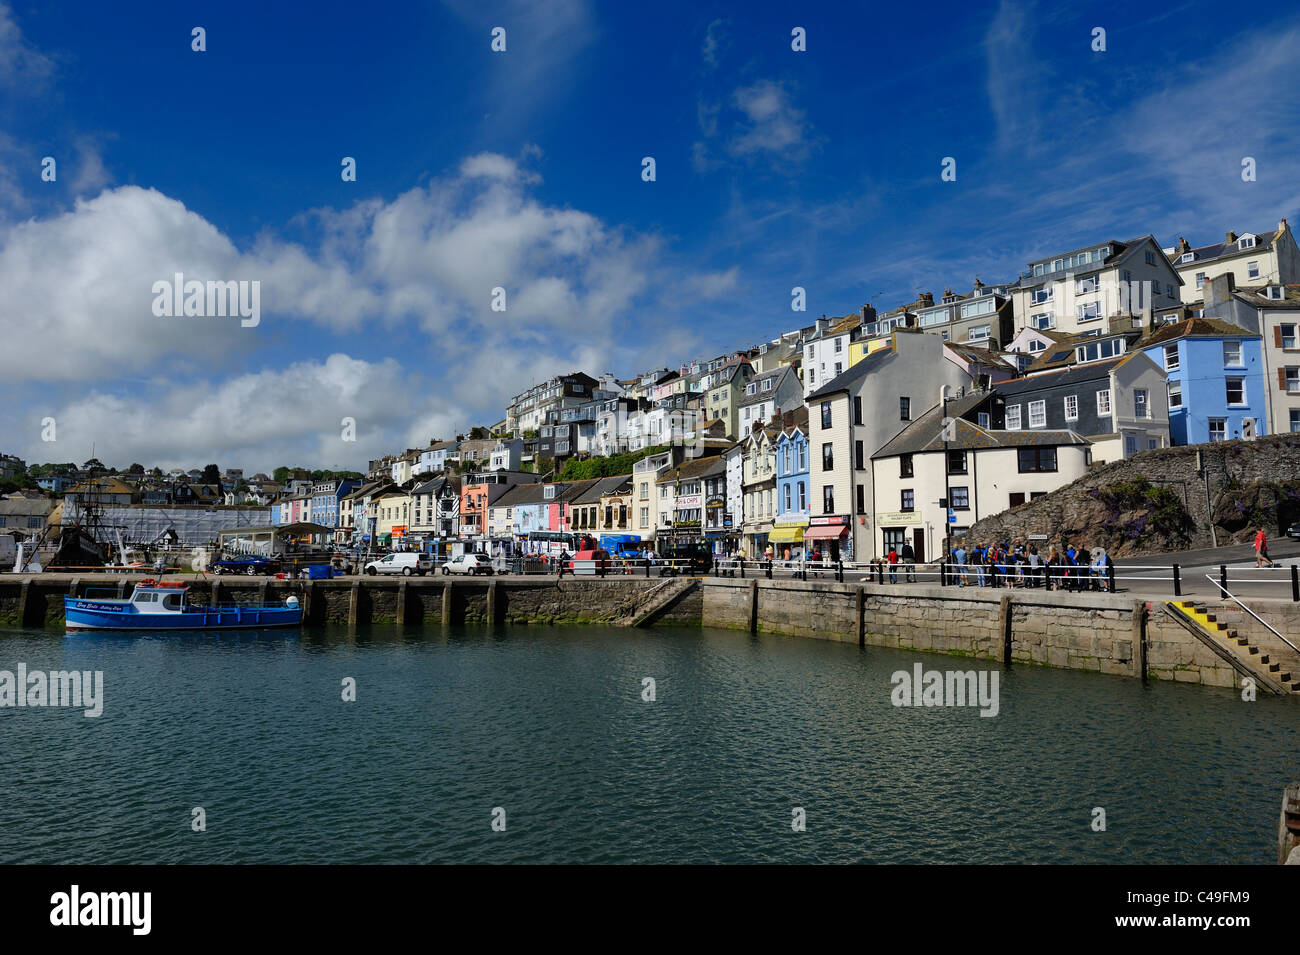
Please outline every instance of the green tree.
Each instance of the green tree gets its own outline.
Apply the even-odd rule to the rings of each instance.
[[[281,466],[274,469],[272,477],[275,482],[282,484],[287,481],[293,470],[286,466]]]
[[[221,472],[219,466],[213,462],[204,467],[200,483],[220,486],[221,482]]]

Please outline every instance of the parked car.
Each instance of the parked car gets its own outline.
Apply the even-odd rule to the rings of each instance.
[[[609,553],[602,548],[579,550],[568,563],[566,569],[570,574],[595,575],[603,569],[605,573],[609,573],[614,565]]]
[[[706,575],[713,567],[713,556],[707,545],[698,544],[696,545],[686,545],[663,552],[659,557],[664,563],[659,576],[694,575]]]
[[[419,575],[423,576],[433,569],[433,561],[428,555],[414,552],[394,552],[379,560],[373,560],[365,565],[365,573],[371,576],[379,574],[401,574],[405,576]]]
[[[261,574],[269,575],[277,573],[280,567],[280,563],[277,559],[254,555],[244,556],[216,561],[210,568],[214,574],[219,575],[228,573],[235,574],[242,573],[251,576]]]
[[[489,558],[481,554],[463,554],[452,558],[443,565],[442,570],[443,575],[460,574],[476,575],[481,574],[492,575],[494,571]]]
[[[1298,523],[1290,526],[1287,531],[1287,536],[1292,539],[1300,540],[1300,523]]]

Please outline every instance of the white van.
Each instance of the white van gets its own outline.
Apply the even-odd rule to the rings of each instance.
[[[381,559],[369,562],[364,569],[366,574],[373,576],[380,574],[401,574],[405,576],[417,575],[423,576],[433,569],[432,559],[428,555],[412,552],[394,552]]]

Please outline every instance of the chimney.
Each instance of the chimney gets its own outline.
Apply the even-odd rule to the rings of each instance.
[[[932,306],[934,303],[933,294],[927,291],[921,294],[918,301],[921,306]]]
[[[1176,253],[1181,255],[1182,254],[1191,251],[1190,246],[1184,237],[1180,237],[1176,247]]]
[[[1225,244],[1231,244],[1236,242],[1238,238],[1237,234],[1233,231],[1229,230],[1225,236]]]
[[[1288,227],[1286,218],[1282,218],[1279,220],[1278,231],[1279,235],[1287,231]]]
[[[983,289],[985,287],[978,277],[974,279],[973,290],[977,296]]]
[[[862,321],[865,323],[875,321],[877,312],[871,304],[864,304],[861,308]]]
[[[1203,295],[1203,305],[1207,308],[1220,304],[1229,300],[1235,288],[1235,283],[1233,273],[1229,272],[1223,275],[1214,277],[1205,283]]]

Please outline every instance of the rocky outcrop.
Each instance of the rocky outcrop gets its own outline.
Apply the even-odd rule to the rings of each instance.
[[[972,527],[967,537],[986,540],[1046,535],[1051,543],[1067,542],[1105,547],[1112,556],[1138,555],[1233,543],[1248,543],[1261,525],[1271,537],[1283,533],[1290,524],[1300,521],[1300,434],[1286,434],[1255,439],[1144,451],[1127,460],[1098,466],[1082,478],[1039,499],[983,519]]]

